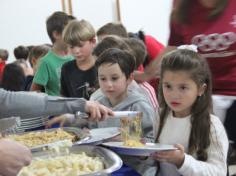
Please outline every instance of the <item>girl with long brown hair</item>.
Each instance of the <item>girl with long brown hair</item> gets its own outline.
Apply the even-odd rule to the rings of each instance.
[[[157,137],[157,142],[167,144],[173,144],[178,149],[173,151],[165,151],[155,153],[151,156],[159,162],[159,174],[162,176],[181,176],[179,175],[187,176],[191,175],[204,176],[221,176],[226,175],[227,171],[226,161],[228,148],[228,139],[223,126],[219,118],[211,114],[212,110],[212,102],[211,98],[212,94],[211,76],[207,62],[199,54],[194,51],[183,49],[178,49],[164,55],[161,65],[159,97],[160,109],[160,116],[159,127]]]

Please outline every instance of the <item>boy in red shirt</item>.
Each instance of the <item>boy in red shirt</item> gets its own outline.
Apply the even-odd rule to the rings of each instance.
[[[2,80],[2,76],[6,63],[7,60],[9,55],[8,51],[4,49],[0,49],[0,82]]]

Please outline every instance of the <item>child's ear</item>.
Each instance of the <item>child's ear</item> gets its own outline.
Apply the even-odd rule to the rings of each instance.
[[[207,84],[204,83],[199,89],[198,94],[198,96],[202,96],[204,93],[207,87]]]
[[[58,31],[53,31],[52,34],[54,39],[57,40],[63,37],[62,36],[62,35],[57,32]]]
[[[131,73],[128,79],[129,83],[130,84],[134,79],[134,73]]]
[[[96,38],[94,36],[91,40],[90,38],[90,42],[94,45],[95,48],[96,42]]]

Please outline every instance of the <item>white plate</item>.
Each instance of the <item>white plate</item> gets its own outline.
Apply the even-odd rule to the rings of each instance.
[[[159,151],[165,151],[172,150],[176,150],[176,148],[172,145],[165,144],[151,143],[146,143],[144,146],[140,147],[129,147],[123,146],[123,142],[107,142],[102,144],[102,145],[108,147],[112,150],[120,154],[136,156],[148,156],[152,153]]]
[[[90,130],[90,134],[91,138],[88,140],[83,143],[85,144],[95,144],[97,145],[103,143],[104,141],[114,137],[120,134],[120,131],[118,127],[109,127],[105,128],[99,128]]]

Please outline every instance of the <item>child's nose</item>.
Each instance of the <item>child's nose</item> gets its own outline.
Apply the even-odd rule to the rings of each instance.
[[[111,81],[107,81],[107,87],[112,87],[112,85],[113,85]]]
[[[171,95],[173,96],[171,97],[176,99],[180,97],[180,92],[177,90],[173,90]]]

